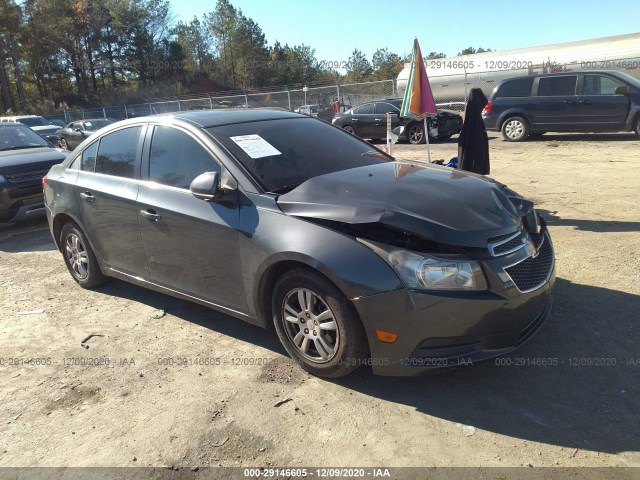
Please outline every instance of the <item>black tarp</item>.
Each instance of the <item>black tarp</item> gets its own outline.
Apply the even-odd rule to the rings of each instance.
[[[475,173],[485,175],[490,173],[488,139],[481,113],[488,101],[481,89],[477,88],[473,88],[470,92],[468,101],[466,107],[465,116],[462,130],[459,136],[458,144],[459,148],[458,163],[458,168]]]

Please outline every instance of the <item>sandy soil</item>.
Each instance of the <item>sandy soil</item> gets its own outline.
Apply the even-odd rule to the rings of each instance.
[[[275,335],[208,309],[117,281],[92,292],[74,284],[53,244],[44,220],[0,230],[0,466],[528,466],[640,466],[640,209],[640,141],[628,134],[612,135],[546,135],[538,140],[514,144],[491,138],[492,176],[535,201],[549,223],[557,253],[557,278],[553,316],[539,334],[522,349],[508,357],[511,367],[489,363],[419,378],[376,378],[365,368],[338,382],[313,378],[289,363]],[[432,158],[449,160],[457,152],[456,139],[432,145]],[[397,145],[393,153],[404,159],[425,158],[424,146]],[[557,359],[558,366],[535,366],[536,359]],[[276,401],[294,399],[276,407]]]

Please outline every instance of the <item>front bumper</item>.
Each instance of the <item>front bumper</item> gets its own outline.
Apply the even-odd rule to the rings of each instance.
[[[45,215],[45,211],[42,191],[40,186],[33,189],[21,190],[14,188],[6,188],[0,187],[0,223],[13,223]]]
[[[364,324],[369,342],[371,355],[369,363],[377,375],[410,376],[444,368],[464,366],[506,354],[518,348],[534,336],[550,315],[552,303],[551,293],[555,278],[555,262],[551,267],[543,283],[533,290],[522,293],[503,269],[510,264],[509,256],[484,262],[484,267],[489,284],[489,290],[481,292],[433,292],[415,291],[404,289],[377,295],[355,299],[354,303]],[[385,343],[378,340],[375,333],[377,329],[397,333],[399,338],[393,343]]]

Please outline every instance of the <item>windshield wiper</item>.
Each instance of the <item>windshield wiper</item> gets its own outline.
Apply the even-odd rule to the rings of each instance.
[[[12,150],[27,149],[35,148],[39,148],[48,147],[45,145],[27,145],[25,146],[16,146],[8,148],[2,149],[2,151]]]
[[[298,184],[293,184],[282,186],[268,192],[266,193],[277,194],[285,194],[299,186],[302,183],[296,183]]]

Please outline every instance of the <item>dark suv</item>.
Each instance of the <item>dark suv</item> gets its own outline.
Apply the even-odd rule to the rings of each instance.
[[[549,131],[558,132],[603,132],[634,131],[640,137],[640,81],[621,72],[600,72],[595,71],[579,73],[568,72],[515,78],[505,80],[499,83],[491,94],[489,102],[483,111],[483,119],[488,130],[501,131],[505,141],[523,141],[529,136],[539,136]]]
[[[53,165],[61,163],[66,157],[66,153],[56,148],[46,140],[28,127],[20,123],[0,123],[0,224],[11,223],[45,214],[42,187],[42,179]]]
[[[425,143],[424,128],[424,123],[411,118],[400,118],[400,111],[403,101],[402,97],[368,102],[337,115],[333,118],[332,123],[350,133],[363,138],[382,139],[387,137],[387,126],[386,113],[391,112],[391,129],[404,125],[403,135],[411,144],[418,144]],[[463,121],[461,116],[455,112],[444,110],[439,110],[437,116],[428,120],[429,138],[434,139],[447,139],[461,131]]]

